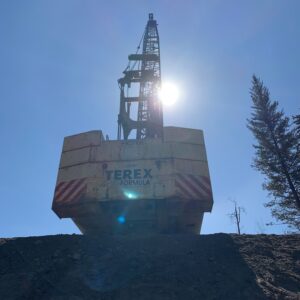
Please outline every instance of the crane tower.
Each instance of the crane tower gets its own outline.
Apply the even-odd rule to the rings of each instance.
[[[118,117],[118,133],[116,141],[105,139],[101,130],[95,130],[65,137],[62,150],[52,207],[53,211],[61,218],[71,218],[82,233],[92,235],[142,233],[148,232],[165,233],[200,233],[204,213],[212,211],[213,199],[204,139],[203,130],[176,127],[163,125],[163,115],[162,104],[158,96],[161,83],[160,47],[157,23],[150,13],[141,42],[135,54],[129,54],[129,63],[118,82],[120,90],[120,107]]]
[[[122,139],[122,130],[124,139],[128,139],[131,130],[136,129],[136,139],[140,139],[162,137],[163,133],[163,117],[162,104],[157,95],[161,85],[161,75],[160,52],[159,37],[157,27],[157,22],[153,18],[153,14],[149,14],[149,18],[142,39],[142,53],[137,53],[129,55],[129,63],[127,67],[124,71],[124,76],[118,80],[120,91],[120,108],[118,120],[118,139]],[[131,85],[136,83],[139,84],[139,94],[136,96],[128,96],[130,91]],[[131,105],[138,103],[137,120],[131,119]],[[138,50],[141,48],[139,44]]]

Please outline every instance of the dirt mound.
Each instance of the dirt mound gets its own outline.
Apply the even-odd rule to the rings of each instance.
[[[201,236],[185,235],[164,235],[105,237],[97,240],[78,235],[65,235],[4,239],[0,239],[0,299],[165,299],[300,299],[300,235],[241,235],[214,234]]]

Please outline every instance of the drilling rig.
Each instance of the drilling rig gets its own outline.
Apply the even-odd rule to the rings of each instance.
[[[105,139],[101,130],[96,130],[65,137],[60,162],[52,207],[53,211],[61,218],[71,218],[82,233],[91,235],[141,233],[200,233],[204,212],[212,212],[213,199],[204,139],[203,130],[163,126],[163,107],[158,95],[161,87],[161,73],[160,44],[156,21],[150,13],[145,30],[136,52],[128,56],[129,63],[118,81],[120,92],[120,107],[118,117],[118,125],[117,140]]]
[[[141,54],[132,54],[128,56],[129,61],[128,65],[124,72],[124,77],[118,80],[120,88],[120,111],[118,121],[118,139],[121,139],[123,130],[123,137],[126,141],[132,129],[136,129],[136,139],[155,138],[163,138],[163,116],[162,103],[159,99],[158,92],[161,86],[161,75],[160,52],[159,37],[157,27],[157,23],[153,18],[153,14],[149,14],[149,19],[147,23],[145,31],[141,41],[143,41],[143,48]],[[139,93],[138,97],[125,97],[125,88],[130,89],[131,84],[139,83]],[[132,103],[138,103],[138,109],[137,120],[135,121],[130,118],[130,111]],[[141,48],[139,44],[138,50]]]

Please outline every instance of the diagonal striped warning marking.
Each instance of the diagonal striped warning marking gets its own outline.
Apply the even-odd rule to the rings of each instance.
[[[191,193],[190,193],[189,189],[184,186],[180,181],[176,180],[175,179],[175,184],[177,188],[178,186],[180,194],[184,197],[188,196],[188,198],[194,198],[193,194]]]
[[[211,187],[209,178],[204,176],[188,174],[177,174],[175,182],[175,186],[177,187],[177,192],[185,198],[190,198],[195,199],[212,197]]]
[[[187,176],[185,175],[179,174],[179,178],[181,183],[183,183],[187,190],[188,190],[191,195],[191,192],[194,196],[195,197],[201,197],[205,196],[205,195],[202,190],[196,183]]]
[[[76,200],[85,192],[86,188],[86,179],[84,178],[82,179],[70,180],[70,181],[58,183],[55,190],[54,198],[54,202],[59,202],[64,203],[77,201]]]
[[[211,194],[211,191],[210,182],[208,178],[203,176],[188,175],[191,180],[196,183],[199,187],[200,188],[207,194]]]

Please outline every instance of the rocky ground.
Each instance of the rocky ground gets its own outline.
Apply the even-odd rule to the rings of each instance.
[[[198,236],[188,235],[161,235],[110,237],[94,239],[79,235],[63,235],[5,239],[0,239],[0,299],[142,299],[254,299],[300,299],[300,235],[241,235],[215,234]]]

